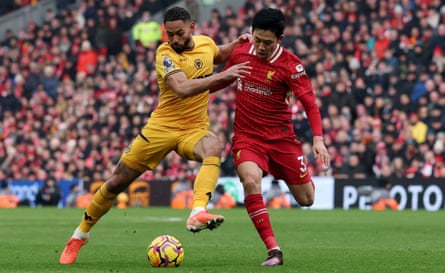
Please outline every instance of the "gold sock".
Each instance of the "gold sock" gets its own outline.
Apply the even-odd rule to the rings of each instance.
[[[207,205],[215,189],[217,181],[219,175],[220,159],[219,157],[208,157],[203,160],[202,165],[198,173],[194,183],[194,191],[193,204],[192,208],[200,207],[205,208]]]
[[[106,183],[104,183],[94,195],[93,199],[87,208],[83,216],[80,224],[78,229],[83,232],[89,232],[93,226],[100,218],[110,210],[113,205],[117,195],[108,191],[106,188]]]

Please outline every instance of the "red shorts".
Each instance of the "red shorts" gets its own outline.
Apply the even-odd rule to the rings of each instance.
[[[242,136],[233,137],[233,146],[232,151],[234,160],[236,167],[243,162],[249,161],[254,162],[266,173],[270,173],[276,179],[282,179],[288,184],[294,185],[307,183],[311,181],[306,159],[303,154],[300,142],[294,138],[290,138],[267,141],[249,138]]]

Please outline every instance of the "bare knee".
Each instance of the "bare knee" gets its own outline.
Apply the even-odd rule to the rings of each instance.
[[[253,162],[243,162],[238,166],[237,171],[243,186],[246,196],[252,194],[256,194],[261,193],[261,186],[262,170]]]
[[[123,162],[119,162],[112,173],[110,178],[106,181],[107,186],[107,190],[113,193],[117,194],[125,190],[135,179],[141,175],[141,172],[135,170],[129,167],[124,163]]]
[[[202,140],[202,158],[213,156],[215,156],[220,157],[222,152],[222,144],[220,140],[217,137],[208,135],[210,136],[205,136]]]
[[[309,207],[313,205],[314,201],[313,194],[312,196],[308,195],[306,195],[298,199],[297,201],[300,206],[306,207]]]
[[[259,184],[251,175],[250,177],[248,176],[242,180],[243,187],[246,195],[261,193],[261,181]]]
[[[311,183],[305,183],[307,184],[295,185],[288,185],[291,192],[295,199],[298,203],[300,206],[307,207],[312,206],[314,202],[314,189]]]

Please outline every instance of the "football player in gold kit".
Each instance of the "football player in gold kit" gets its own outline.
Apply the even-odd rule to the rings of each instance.
[[[124,153],[109,179],[99,188],[84,214],[80,223],[67,243],[60,257],[60,264],[70,264],[74,263],[82,246],[87,243],[90,230],[97,221],[110,210],[118,194],[123,191],[137,178],[145,171],[154,169],[167,154],[173,151],[188,159],[203,162],[194,182],[194,194],[193,207],[186,224],[187,229],[192,232],[198,232],[204,229],[213,229],[219,226],[224,220],[224,216],[211,214],[205,209],[215,188],[219,174],[220,158],[222,146],[217,137],[209,130],[208,109],[209,94],[208,89],[223,82],[233,80],[250,72],[251,68],[247,63],[236,65],[221,73],[213,74],[214,64],[219,64],[225,62],[236,45],[249,40],[249,35],[241,35],[237,40],[225,45],[217,46],[213,40],[207,36],[193,35],[195,25],[186,9],[179,7],[173,7],[165,12],[164,21],[168,42],[161,44],[158,48],[156,54],[156,68],[160,93],[160,98],[158,106],[152,113],[145,126]]]

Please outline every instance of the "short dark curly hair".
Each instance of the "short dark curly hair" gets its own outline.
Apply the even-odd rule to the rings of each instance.
[[[176,6],[167,10],[164,15],[164,23],[166,23],[168,21],[172,21],[181,20],[185,22],[187,21],[191,21],[191,16],[188,10],[184,8]]]

